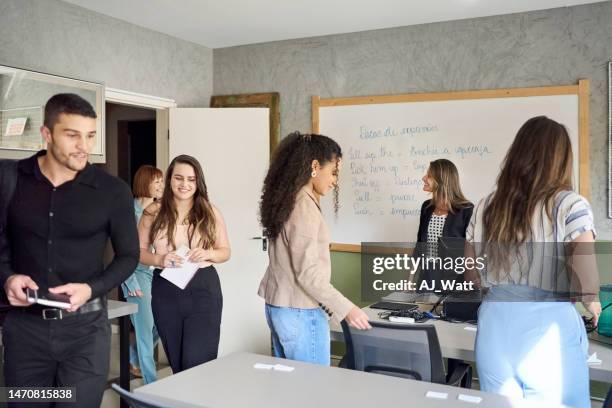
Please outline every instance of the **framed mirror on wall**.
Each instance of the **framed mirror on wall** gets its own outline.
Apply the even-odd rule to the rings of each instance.
[[[43,125],[44,107],[48,99],[52,96],[59,93],[72,93],[77,94],[93,105],[97,115],[97,134],[95,146],[90,156],[90,161],[96,163],[105,162],[105,131],[104,127],[105,119],[104,86],[101,84],[0,65],[0,158],[22,159],[30,156],[35,152],[46,147],[39,128]]]

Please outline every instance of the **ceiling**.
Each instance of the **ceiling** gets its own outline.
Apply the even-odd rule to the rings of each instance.
[[[546,9],[598,2],[591,0],[283,0],[113,0],[63,0],[70,3],[147,28],[212,48],[217,48],[248,44],[395,27]]]

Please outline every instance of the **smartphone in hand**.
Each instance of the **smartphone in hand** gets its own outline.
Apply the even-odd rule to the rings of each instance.
[[[39,294],[37,290],[26,288],[27,301],[32,304],[36,303],[41,305],[63,309],[67,309],[71,307],[70,299],[68,295],[62,294],[57,294],[47,293],[43,295]]]

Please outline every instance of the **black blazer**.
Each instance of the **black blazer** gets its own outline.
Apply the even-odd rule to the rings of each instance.
[[[469,204],[462,208],[456,209],[454,213],[449,212],[444,225],[442,237],[440,240],[441,247],[439,252],[442,257],[444,252],[444,238],[452,238],[448,241],[448,245],[457,249],[462,249],[466,234],[466,230],[469,224],[473,210],[473,204]],[[434,205],[429,206],[431,200],[427,200],[422,204],[417,239],[418,244],[416,249],[417,253],[424,253],[425,244],[427,241],[427,232],[429,223],[435,207]]]

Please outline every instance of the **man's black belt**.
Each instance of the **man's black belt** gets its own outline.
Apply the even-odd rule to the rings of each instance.
[[[44,320],[59,320],[61,319],[84,314],[101,310],[105,308],[105,301],[100,297],[89,301],[84,304],[75,312],[70,312],[65,309],[49,307],[47,306],[36,304],[26,307],[15,308],[15,310],[20,310],[25,313],[35,315],[40,317]]]

